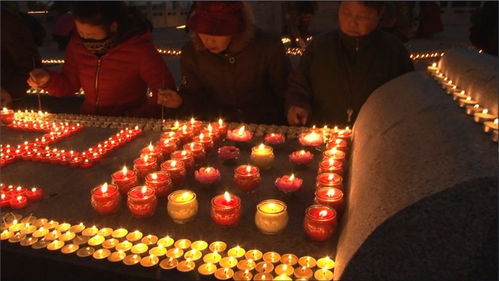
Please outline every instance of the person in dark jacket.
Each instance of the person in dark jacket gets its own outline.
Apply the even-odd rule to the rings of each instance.
[[[183,47],[180,61],[181,65],[182,77],[180,89],[180,95],[183,99],[182,111],[192,114],[199,118],[207,120],[222,117],[228,121],[254,123],[281,124],[285,123],[284,114],[284,94],[287,87],[287,80],[291,67],[289,59],[286,55],[284,47],[278,38],[273,38],[255,27],[248,7],[240,2],[197,2],[195,10],[187,24],[192,33],[192,40]],[[178,95],[174,92],[158,99],[160,103],[166,102],[171,98]]]
[[[31,72],[28,81],[31,87],[42,87],[55,96],[61,97],[72,95],[81,88],[85,91],[85,97],[81,110],[85,114],[136,116],[143,117],[158,117],[161,109],[157,102],[157,93],[165,88],[175,88],[174,81],[165,63],[153,44],[152,37],[144,20],[137,15],[130,15],[123,2],[80,2],[75,4],[73,14],[75,18],[76,33],[70,41],[66,50],[66,58],[61,73],[42,69],[37,69]],[[147,88],[152,89],[152,97],[147,96]],[[169,106],[178,107],[170,101]]]
[[[289,124],[293,125],[318,124],[345,125],[353,123],[361,107],[371,93],[377,88],[388,81],[400,75],[413,70],[413,66],[408,54],[403,45],[394,35],[381,31],[377,27],[383,11],[383,3],[366,1],[364,2],[341,2],[339,9],[339,29],[316,37],[307,48],[301,59],[298,67],[290,77],[290,83],[286,98],[287,116]]]
[[[1,81],[1,107],[25,108],[29,105],[26,98],[26,91],[29,86],[25,83],[30,71],[35,67],[39,67],[42,65],[39,53],[28,25],[20,15],[2,1],[1,12]]]

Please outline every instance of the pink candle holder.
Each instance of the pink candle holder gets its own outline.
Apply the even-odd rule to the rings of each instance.
[[[316,189],[323,187],[333,187],[337,188],[342,189],[343,179],[341,176],[335,173],[320,173],[316,178]]]
[[[156,209],[157,204],[157,200],[154,189],[146,186],[138,186],[131,189],[128,193],[127,205],[131,213],[135,216],[140,218],[149,217],[153,215]]]
[[[275,186],[281,191],[286,193],[295,192],[301,188],[302,186],[303,181],[302,179],[297,177],[292,174],[290,175],[283,175],[282,177],[278,177],[275,181]]]
[[[234,146],[223,146],[218,149],[218,157],[225,162],[232,161],[234,161],[238,159],[240,155],[240,149]]]
[[[245,129],[245,126],[240,126],[242,127],[232,130],[228,130],[227,135],[227,139],[232,141],[240,143],[244,143],[248,142],[253,138],[253,134],[249,131]]]
[[[186,150],[182,150],[180,151],[176,151],[171,154],[171,159],[183,162],[185,169],[187,170],[191,169],[194,165],[194,160],[193,153],[190,151]]]
[[[148,174],[145,179],[145,185],[154,189],[155,193],[157,197],[162,197],[168,195],[172,190],[173,189],[172,182],[168,173],[162,172],[155,172]]]
[[[213,167],[201,167],[194,173],[195,177],[195,178],[199,183],[207,185],[213,184],[215,182],[220,181],[221,176],[219,170]]]
[[[316,147],[322,145],[324,142],[324,137],[322,133],[314,129],[312,131],[306,132],[300,134],[298,139],[301,145],[305,146]]]
[[[211,203],[211,211],[210,213],[211,217],[216,224],[223,226],[230,226],[235,224],[239,221],[241,214],[241,201],[239,197],[232,195],[227,192],[223,193],[225,194],[218,195],[212,198]]]
[[[289,158],[292,163],[296,165],[306,165],[312,162],[314,156],[310,151],[304,150],[298,150],[300,151],[295,151],[290,154],[289,153]]]
[[[335,231],[337,226],[336,212],[332,209],[328,207],[319,205],[313,205],[305,210],[304,227],[305,232],[312,240],[319,241],[325,241],[330,238]]]
[[[241,165],[235,169],[234,178],[234,182],[237,187],[246,192],[252,192],[258,187],[261,180],[259,170],[257,167],[248,165]]]
[[[94,209],[101,215],[105,215],[113,213],[118,209],[121,197],[119,193],[118,187],[114,185],[109,185],[106,183],[96,187],[91,190],[91,204]]]
[[[315,197],[314,199],[315,203],[323,205],[330,207],[334,209],[338,212],[341,213],[344,207],[344,194],[342,190],[334,187],[321,187],[315,191]]]
[[[130,189],[138,184],[138,179],[137,174],[135,171],[131,171],[126,168],[124,165],[123,169],[112,174],[112,183],[118,187],[122,195],[123,194],[127,194]]]
[[[280,145],[285,143],[285,136],[279,133],[269,133],[271,134],[267,134],[264,139],[264,142],[269,145]]]
[[[169,174],[172,182],[173,186],[177,187],[182,185],[185,179],[186,174],[186,170],[184,165],[182,161],[176,160],[167,160],[161,164],[161,170]]]

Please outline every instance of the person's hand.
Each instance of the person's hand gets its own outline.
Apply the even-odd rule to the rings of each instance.
[[[180,95],[175,91],[170,89],[159,89],[158,92],[158,96],[157,103],[161,105],[170,108],[178,108],[182,103],[182,99]]]
[[[12,103],[12,99],[11,94],[7,91],[3,89],[1,89],[1,107],[9,107]]]
[[[291,125],[305,125],[307,121],[308,117],[308,113],[307,110],[301,107],[296,106],[292,106],[288,111],[287,116],[288,123]]]
[[[50,79],[50,75],[46,70],[42,69],[33,69],[29,74],[30,77],[28,78],[27,83],[33,88],[37,89],[44,86],[49,80]]]

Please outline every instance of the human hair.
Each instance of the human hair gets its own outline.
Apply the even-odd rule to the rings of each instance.
[[[359,1],[361,4],[367,7],[372,9],[376,9],[377,13],[379,14],[384,10],[385,6],[385,2],[383,1]]]
[[[83,23],[93,25],[99,26],[108,27],[114,22],[120,24],[126,19],[127,15],[127,8],[123,1],[79,1],[74,4],[73,12],[74,18]]]

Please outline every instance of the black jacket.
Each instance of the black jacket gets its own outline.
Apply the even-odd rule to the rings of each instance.
[[[332,125],[353,123],[362,105],[374,90],[388,81],[400,75],[413,70],[413,66],[405,47],[395,36],[379,30],[374,31],[368,35],[361,37],[350,37],[340,31],[336,30],[319,36],[312,41],[301,58],[299,66],[290,77],[290,82],[286,97],[287,108],[294,105],[302,107],[309,111],[309,123],[319,125],[327,124]],[[348,108],[353,110],[351,122],[348,122]]]

